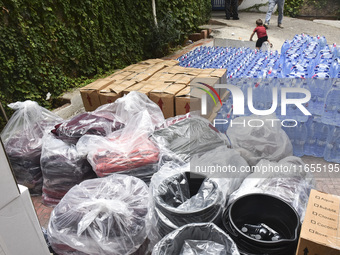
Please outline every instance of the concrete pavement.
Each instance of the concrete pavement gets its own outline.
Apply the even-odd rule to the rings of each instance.
[[[282,45],[285,40],[291,40],[294,36],[294,35],[303,33],[314,36],[318,35],[326,37],[328,44],[336,43],[340,46],[340,21],[320,20],[315,20],[313,21],[287,17],[283,18],[284,29],[277,27],[277,15],[272,15],[269,28],[267,31],[269,39],[273,44],[273,49],[280,51]],[[213,11],[210,25],[204,25],[203,28],[209,28],[213,30],[212,37],[217,38],[230,39],[243,41],[248,41],[252,32],[256,26],[255,21],[260,18],[264,21],[265,19],[265,13],[240,12],[239,14],[240,20],[226,20],[224,11]],[[255,34],[253,41],[254,46],[257,38]]]

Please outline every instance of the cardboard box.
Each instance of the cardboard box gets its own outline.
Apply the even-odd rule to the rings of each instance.
[[[0,255],[18,255],[20,254],[49,255],[50,253],[48,249],[40,227],[30,196],[28,189],[18,184],[21,194],[10,203],[0,210]]]
[[[119,83],[114,83],[105,88],[101,90],[100,90],[99,94],[100,104],[103,105],[108,103],[112,103],[116,101],[119,98],[123,96],[123,91],[128,88],[136,84],[136,83],[137,82],[129,80],[131,81],[123,81]]]
[[[150,92],[149,98],[158,105],[161,109],[163,113],[165,118],[167,118],[175,116],[175,95],[186,87],[185,85],[181,84],[173,84],[169,85],[165,84],[162,86],[160,86],[154,89]]]
[[[199,115],[201,112],[201,98],[202,92],[201,92],[196,88],[191,86],[187,86],[182,90],[177,93],[175,97],[175,114],[178,115],[183,115],[189,112],[197,112]]]
[[[108,78],[110,77],[103,79],[99,79],[92,83],[80,89],[80,91],[83,103],[86,111],[92,111],[94,110],[101,105],[100,103],[99,94],[99,90],[100,90],[117,81],[113,78]]]
[[[214,71],[210,73],[210,76],[215,78],[219,78],[218,83],[223,84],[227,83],[227,69],[215,69]]]
[[[150,59],[139,62],[141,64],[154,65],[161,62],[164,62],[164,60],[156,58],[157,59]]]
[[[173,81],[172,76],[173,78],[174,74],[164,73],[162,72],[163,70],[160,72],[158,72],[156,73],[147,80],[150,81],[156,81],[166,83],[172,83]]]
[[[117,81],[124,80],[133,73],[128,71],[120,71],[118,72],[117,72],[109,76],[109,78],[113,79]]]
[[[340,255],[340,233],[339,229],[340,217],[339,213],[340,197],[333,195],[320,192],[316,190],[312,190],[309,199],[304,220],[302,226],[296,255]]]
[[[15,178],[8,159],[4,149],[4,147],[0,138],[0,172],[1,176],[0,181],[0,209],[7,205],[8,204],[20,195]]]
[[[181,84],[188,85],[192,79],[196,78],[196,76],[189,75],[185,74],[177,74],[172,77],[173,82],[177,84]]]
[[[139,83],[136,83],[133,85],[124,89],[123,91],[123,95],[127,95],[129,92],[133,91],[137,91],[142,88],[145,84],[141,82],[137,82]]]
[[[138,92],[142,93],[148,96],[149,96],[150,92],[154,89],[158,87],[160,87],[164,84],[163,82],[151,81],[147,80],[149,81],[143,81],[144,86],[139,89]]]

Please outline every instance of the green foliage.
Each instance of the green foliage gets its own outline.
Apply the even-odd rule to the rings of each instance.
[[[328,0],[306,0],[305,2],[310,5],[314,6],[317,9],[322,9],[326,7],[328,3]]]
[[[286,0],[285,2],[284,11],[284,15],[292,17],[296,17],[297,16],[304,1],[305,0]]]
[[[172,1],[156,0],[157,17],[159,21],[159,28],[155,27],[152,12],[151,0],[110,0],[74,0],[0,0],[0,99],[3,105],[16,101],[33,100],[46,107],[52,107],[51,102],[44,99],[49,91],[54,99],[70,88],[78,86],[96,75],[137,62],[143,59],[166,54],[172,45],[180,44],[187,34],[194,32],[201,25],[207,22],[210,17],[211,0],[178,0]]]

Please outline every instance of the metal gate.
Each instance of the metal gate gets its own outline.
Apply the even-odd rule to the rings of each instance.
[[[212,10],[225,10],[225,0],[211,0],[212,8]]]

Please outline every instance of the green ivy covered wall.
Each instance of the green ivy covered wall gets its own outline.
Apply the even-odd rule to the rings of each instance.
[[[83,84],[83,81],[94,76],[147,58],[158,57],[168,53],[169,48],[182,42],[187,34],[195,32],[199,25],[206,23],[210,18],[211,0],[155,0],[158,20],[158,29],[154,24],[151,0],[60,0],[14,0],[0,1],[0,101],[5,105],[11,102],[29,99],[37,101],[44,106],[51,107],[50,102],[45,100],[46,95],[49,91],[53,98],[57,97],[68,89]]]

